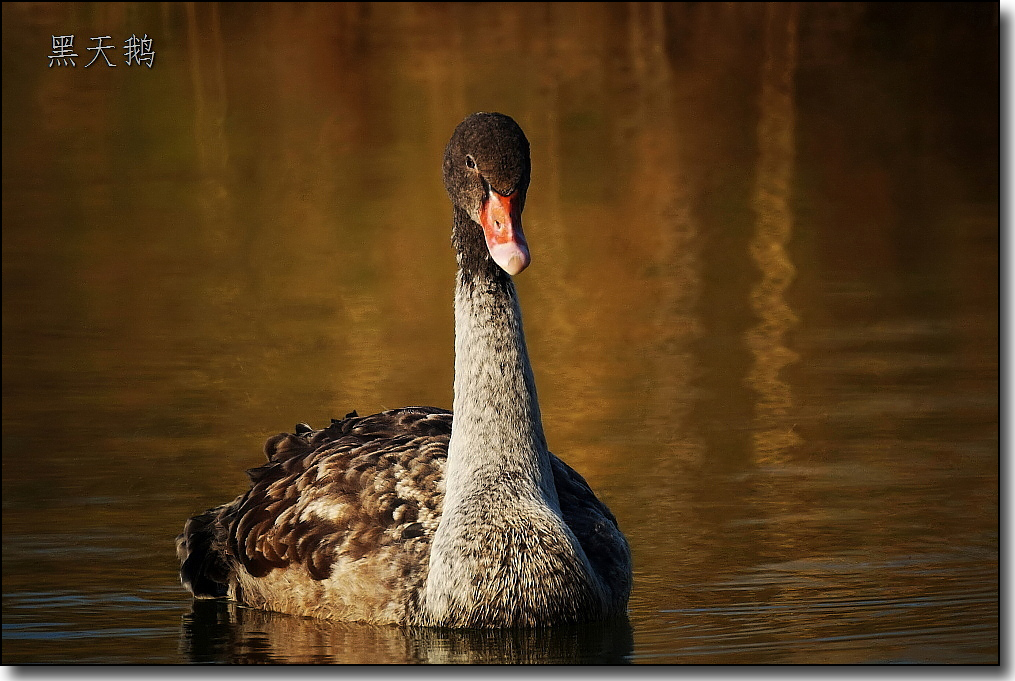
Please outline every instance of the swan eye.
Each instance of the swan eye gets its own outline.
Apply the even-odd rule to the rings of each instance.
[[[466,166],[471,169],[476,169],[477,165],[474,159],[471,155],[466,155]]]

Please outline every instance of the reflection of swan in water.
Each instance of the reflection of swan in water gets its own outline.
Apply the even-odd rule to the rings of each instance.
[[[630,552],[613,515],[579,475],[547,449],[512,276],[528,266],[529,253],[520,222],[530,175],[529,145],[522,130],[509,116],[482,113],[469,116],[454,132],[444,156],[444,180],[454,207],[453,241],[459,262],[455,300],[456,341],[454,414],[431,407],[402,408],[362,418],[352,414],[320,431],[299,425],[295,433],[276,436],[265,445],[269,463],[250,471],[252,489],[234,501],[191,519],[177,541],[183,582],[197,597],[228,597],[246,605],[293,614],[338,620],[452,627],[532,626],[601,620],[624,615],[631,584]]]
[[[184,614],[182,644],[184,657],[193,663],[278,663],[299,664],[500,663],[615,664],[627,662],[633,650],[632,628],[626,618],[602,622],[540,628],[460,629],[379,626],[304,618],[246,608],[227,601],[196,600],[190,613]]]

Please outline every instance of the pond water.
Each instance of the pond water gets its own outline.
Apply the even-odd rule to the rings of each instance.
[[[3,663],[304,662],[995,663],[999,661],[998,214],[998,5],[826,4],[420,5],[3,4]],[[525,217],[534,264],[517,279],[549,444],[610,504],[632,545],[636,578],[627,622],[541,631],[449,632],[322,622],[191,600],[179,585],[173,541],[188,516],[241,494],[266,438],[295,424],[413,404],[451,405],[453,372],[451,211],[439,177],[442,148],[457,122],[478,109],[509,112],[528,133],[535,167]],[[125,63],[123,43],[133,35],[152,39],[153,65]],[[49,65],[53,36],[75,35],[76,66]],[[99,35],[118,48],[86,68]]]

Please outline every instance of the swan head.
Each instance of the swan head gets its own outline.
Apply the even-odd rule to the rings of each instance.
[[[473,113],[457,126],[445,150],[443,169],[445,186],[453,203],[471,218],[471,225],[456,224],[453,240],[461,258],[465,252],[482,252],[476,245],[483,242],[488,257],[510,275],[516,275],[527,267],[531,259],[522,227],[521,217],[530,177],[529,145],[525,134],[512,118],[502,113]]]

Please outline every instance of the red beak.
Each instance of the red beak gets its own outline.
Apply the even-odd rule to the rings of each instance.
[[[523,200],[521,192],[516,191],[507,196],[501,195],[491,188],[480,212],[481,221],[490,255],[497,264],[510,275],[516,275],[528,266],[531,258],[522,228],[521,213]]]

